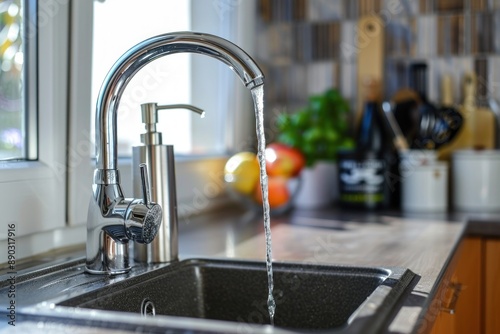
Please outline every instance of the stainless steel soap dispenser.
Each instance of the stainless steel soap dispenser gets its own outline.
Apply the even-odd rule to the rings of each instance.
[[[156,124],[158,120],[158,110],[173,109],[189,109],[203,116],[203,110],[187,104],[165,105],[158,106],[157,103],[146,103],[141,105],[142,121],[145,125],[146,132],[141,135],[142,145],[133,147],[133,190],[135,196],[142,196],[141,177],[139,165],[145,163],[149,166],[148,170],[152,200],[162,206],[163,212],[162,223],[155,239],[151,243],[146,245],[134,243],[134,258],[136,262],[151,263],[158,263],[175,261],[178,257],[178,228],[174,154],[173,145],[163,145],[161,133],[156,131]]]

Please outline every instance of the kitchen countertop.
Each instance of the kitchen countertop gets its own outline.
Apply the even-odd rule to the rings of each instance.
[[[467,234],[484,235],[496,237],[500,236],[500,216],[484,214],[406,215],[396,212],[361,213],[345,212],[333,209],[317,211],[296,211],[286,216],[272,217],[273,261],[280,262],[351,265],[358,266],[394,266],[407,268],[419,275],[420,279],[389,326],[389,333],[405,333],[424,332],[429,329],[435,319],[427,314],[444,274],[461,239]],[[179,220],[180,228],[179,245],[181,258],[206,257],[252,259],[265,260],[265,242],[263,234],[262,218],[251,213],[245,213],[238,209],[221,210],[217,213]],[[24,321],[15,327],[22,332],[36,331],[36,322]],[[44,266],[39,262],[25,263],[26,268],[31,265]],[[62,328],[64,333],[64,325],[58,324],[55,328]],[[10,329],[0,327],[0,332]],[[42,262],[51,257],[44,256]]]
[[[378,222],[351,222],[338,224],[345,229],[312,228],[298,225],[281,224],[273,229],[273,258],[277,261],[289,261],[294,262],[364,266],[393,266],[409,268],[421,277],[412,294],[406,301],[389,328],[389,332],[410,333],[414,329],[421,313],[441,276],[464,231],[465,224],[442,221],[433,221],[384,216]],[[262,258],[265,254],[263,239],[258,236],[243,243],[236,248],[234,258]],[[296,218],[296,220],[302,220],[307,218]]]

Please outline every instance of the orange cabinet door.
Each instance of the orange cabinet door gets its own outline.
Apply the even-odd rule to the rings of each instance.
[[[481,238],[470,237],[465,239],[458,249],[457,258],[457,264],[455,270],[451,276],[450,282],[442,282],[448,285],[446,292],[443,295],[441,303],[441,312],[437,317],[432,332],[434,334],[464,334],[481,333],[482,311],[481,289],[482,265],[482,242]]]
[[[484,321],[486,334],[495,334],[500,333],[500,239],[486,239],[485,244],[485,313],[485,317]]]

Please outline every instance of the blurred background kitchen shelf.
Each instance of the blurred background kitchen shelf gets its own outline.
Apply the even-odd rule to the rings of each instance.
[[[463,98],[461,85],[464,74],[469,71],[482,72],[477,78],[478,89],[486,93],[487,97],[500,100],[500,0],[284,0],[259,0],[256,30],[256,58],[263,68],[268,79],[266,87],[266,102],[268,106],[268,123],[280,112],[293,112],[304,105],[310,95],[321,93],[331,87],[338,88],[355,110],[358,96],[357,85],[358,37],[372,39],[369,33],[358,31],[357,24],[361,17],[376,15],[382,20],[384,38],[383,91],[384,98],[389,98],[399,89],[409,85],[408,71],[410,64],[419,61],[428,63],[428,96],[431,101],[441,101],[440,90],[440,80],[444,74],[452,75],[454,103],[460,103]],[[486,67],[486,71],[478,71],[479,66]]]

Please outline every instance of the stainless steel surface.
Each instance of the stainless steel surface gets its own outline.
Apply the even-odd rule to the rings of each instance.
[[[197,113],[203,117],[204,116],[204,112],[203,109],[197,107],[192,105],[186,104],[174,104],[170,105],[162,105],[157,107],[157,110],[177,109],[187,109]]]
[[[139,165],[140,177],[140,189],[142,190],[143,200],[145,205],[148,205],[151,201],[152,203],[149,181],[147,164],[145,163],[140,163]]]
[[[186,108],[203,116],[203,110],[194,106],[183,104],[159,106],[155,103],[146,103],[141,105],[142,120],[145,125],[146,132],[141,135],[142,146],[133,147],[133,182],[134,196],[139,196],[141,192],[144,174],[143,170],[136,167],[145,164],[150,166],[148,175],[152,186],[151,200],[160,204],[163,210],[162,224],[156,237],[150,244],[134,244],[134,258],[136,262],[155,263],[161,263],[174,261],[178,259],[178,227],[175,170],[174,150],[172,145],[163,145],[161,133],[156,131],[156,125],[158,121],[158,110]]]
[[[149,177],[152,185],[152,200],[158,203],[162,206],[163,212],[162,224],[155,239],[152,243],[144,245],[138,244],[134,244],[134,257],[136,261],[149,263],[162,262],[169,262],[177,259],[178,255],[178,233],[176,187],[175,176],[174,155],[173,146],[169,145],[145,145],[133,147],[133,177],[134,195],[139,195],[141,190],[139,171],[136,167],[138,163],[146,163],[150,166],[150,173]]]
[[[87,227],[87,272],[97,274],[117,274],[127,272],[130,268],[128,257],[128,238],[132,238],[141,243],[148,243],[154,238],[161,220],[161,208],[153,202],[146,206],[143,200],[125,199],[120,186],[117,164],[117,112],[121,97],[127,85],[136,73],[151,61],[167,55],[178,53],[193,53],[205,55],[218,59],[234,70],[249,89],[263,84],[263,74],[253,60],[242,50],[231,42],[213,35],[189,32],[177,32],[152,37],[137,44],[121,56],[108,73],[102,85],[98,96],[96,110],[96,168],[93,189],[93,193],[89,207]]]
[[[141,105],[141,109],[142,121],[145,125],[146,131],[145,133],[141,134],[141,142],[145,145],[162,145],[162,134],[156,131],[156,125],[158,122],[158,110],[177,109],[185,109],[190,110],[198,114],[203,118],[204,116],[204,111],[197,107],[187,104],[158,105],[157,103],[145,103]]]

